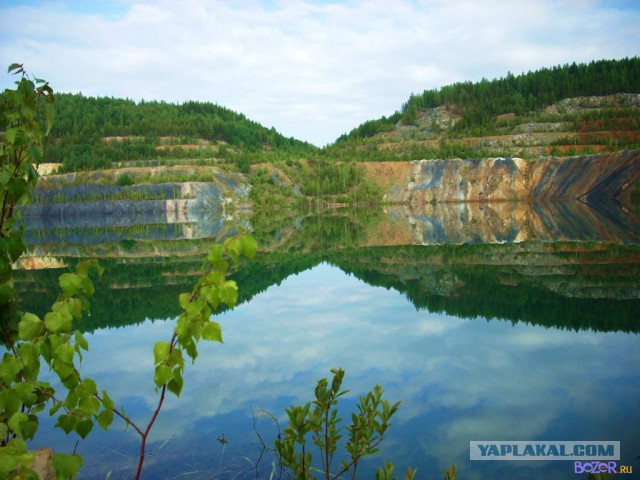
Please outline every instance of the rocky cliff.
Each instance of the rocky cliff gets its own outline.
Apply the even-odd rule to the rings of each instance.
[[[203,225],[211,223],[210,219],[216,219],[216,223],[228,217],[230,211],[237,212],[244,209],[250,209],[248,196],[249,186],[241,176],[233,176],[222,173],[216,173],[209,182],[193,182],[149,184],[134,185],[125,187],[113,185],[77,185],[58,188],[38,189],[34,192],[34,202],[23,209],[27,231],[27,238],[31,241],[29,230],[57,228],[83,228],[100,227],[107,223],[111,226],[128,227],[142,224],[153,225],[194,224]],[[188,235],[187,238],[211,236],[209,231],[193,235]]]
[[[524,200],[532,202],[540,202],[560,200],[579,200],[589,203],[595,201],[612,201],[620,203],[627,203],[633,187],[640,177],[640,150],[607,154],[561,158],[549,157],[531,160],[517,158],[457,159],[445,160],[423,160],[390,164],[386,162],[365,164],[368,173],[386,189],[385,201],[420,206],[431,203],[452,202],[475,202]]]

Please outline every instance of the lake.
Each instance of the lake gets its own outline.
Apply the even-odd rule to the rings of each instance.
[[[545,228],[520,221],[519,205],[445,206],[446,211],[408,212],[404,209],[337,211],[276,218],[193,218],[171,223],[142,216],[122,222],[115,218],[33,222],[27,232],[32,251],[15,274],[25,309],[43,313],[56,296],[57,277],[81,259],[97,257],[106,270],[92,303],[92,314],[82,325],[90,344],[81,369],[142,424],[151,416],[157,397],[153,387],[153,343],[169,339],[178,311],[177,294],[191,289],[208,246],[236,233],[239,225],[250,225],[261,247],[257,258],[233,274],[241,289],[238,307],[215,316],[223,331],[224,344],[200,344],[196,363],[187,365],[181,398],[169,397],[154,428],[143,478],[265,478],[281,475],[272,447],[275,436],[286,427],[285,407],[312,400],[315,383],[337,366],[346,370],[343,386],[351,391],[341,401],[341,416],[348,419],[359,397],[380,383],[389,401],[403,401],[378,454],[362,464],[359,478],[371,478],[384,459],[395,462],[400,477],[409,465],[419,468],[417,478],[442,478],[442,472],[453,462],[463,479],[575,479],[573,461],[470,461],[470,441],[620,441],[622,464],[639,471],[640,441],[640,248],[636,216],[626,216],[624,221],[603,222],[568,207],[540,213],[537,218],[553,218]],[[43,416],[34,448],[44,446],[85,456],[80,478],[132,478],[139,448],[138,436],[116,420],[107,434],[96,427],[84,442],[52,428],[53,422]]]

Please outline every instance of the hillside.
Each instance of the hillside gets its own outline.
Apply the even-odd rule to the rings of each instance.
[[[437,90],[425,90],[422,94],[412,95],[399,111],[388,117],[367,121],[341,137],[326,151],[342,159],[354,157],[362,161],[397,160],[410,160],[424,158],[475,158],[495,156],[530,158],[549,155],[561,156],[618,151],[640,148],[640,59],[634,58],[560,66],[516,76],[509,74],[503,78],[491,81],[457,83]]]
[[[64,172],[110,168],[114,162],[121,166],[133,161],[163,161],[170,159],[191,160],[216,158],[222,163],[234,163],[240,170],[248,171],[250,161],[246,155],[275,149],[285,152],[295,152],[300,155],[317,150],[313,145],[291,138],[286,138],[273,128],[269,129],[247,118],[242,114],[212,103],[190,101],[179,105],[165,102],[136,102],[127,99],[86,97],[81,94],[56,94],[54,126],[46,141],[45,163],[61,163]]]
[[[253,187],[252,198],[264,205],[289,207],[292,202],[321,199],[330,204],[379,201],[385,193],[386,182],[399,180],[372,176],[357,165],[369,162],[391,162],[427,159],[518,157],[527,160],[548,156],[562,157],[640,149],[640,58],[631,58],[560,66],[489,81],[459,83],[414,95],[392,116],[365,122],[323,149],[280,134],[228,109],[211,103],[189,102],[180,105],[66,94],[57,94],[55,123],[45,149],[45,161],[59,172],[97,171],[95,175],[67,176],[57,181],[53,174],[39,185],[43,188],[84,184],[128,185],[146,183],[208,181],[212,171],[245,173]],[[640,185],[636,185],[634,197],[640,199]],[[387,164],[385,172],[395,170]]]

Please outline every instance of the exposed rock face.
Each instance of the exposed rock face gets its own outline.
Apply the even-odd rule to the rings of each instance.
[[[425,160],[413,162],[413,169],[410,183],[407,186],[406,192],[411,203],[418,204],[441,202],[474,202],[492,200],[514,200],[522,198],[523,193],[527,191],[527,162],[521,159],[505,158],[490,158],[484,159]]]
[[[640,177],[640,151],[631,151],[608,154],[562,158],[547,158],[533,163],[529,172],[530,182],[530,197],[538,201],[558,199],[580,199],[587,202],[595,200],[606,200],[626,201],[636,180]]]
[[[410,176],[400,175],[395,182],[386,179],[386,201],[422,206],[429,203],[444,202],[474,202],[524,200],[537,202],[560,199],[590,201],[603,199],[626,202],[632,187],[640,176],[640,151],[562,158],[550,157],[532,161],[515,158],[462,159],[442,160],[422,160],[410,162]]]
[[[84,185],[48,190],[37,190],[34,196],[39,203],[29,205],[24,208],[24,215],[29,229],[44,228],[54,225],[58,227],[74,228],[100,226],[104,223],[104,217],[108,218],[111,225],[129,226],[139,224],[142,216],[148,223],[152,218],[154,223],[182,224],[197,221],[203,217],[220,217],[226,215],[225,208],[232,203],[235,210],[249,207],[248,196],[250,186],[236,178],[220,174],[211,182],[193,182],[138,185],[129,187]],[[141,200],[125,200],[119,199],[127,196],[123,189],[128,189],[132,197]],[[144,197],[161,198],[154,200],[145,200]],[[86,200],[99,197],[100,200]]]
[[[389,162],[365,165],[368,171],[386,190],[385,200],[405,205],[387,208],[389,222],[394,225],[377,226],[387,232],[394,232],[393,236],[378,234],[373,236],[388,239],[387,244],[503,243],[535,239],[545,241],[559,240],[640,243],[640,218],[628,207],[630,194],[636,181],[640,178],[640,150],[608,154],[562,158],[542,158],[536,161],[526,161],[519,158],[431,160],[408,162]]]
[[[545,114],[561,114],[574,113],[613,107],[635,107],[640,106],[640,94],[634,93],[620,93],[612,95],[566,98],[555,104],[551,105],[545,109]]]

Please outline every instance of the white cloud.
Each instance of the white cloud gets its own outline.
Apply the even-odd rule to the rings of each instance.
[[[302,1],[258,2],[231,2],[196,0],[181,2],[165,1],[97,2],[93,9],[82,2],[30,2],[25,7],[14,1],[0,4],[0,63],[22,62],[37,75],[49,79],[56,89],[90,94],[176,101],[192,99],[217,102],[284,133],[322,146],[365,120],[393,113],[407,99],[409,94],[459,81],[493,78],[568,62],[638,55],[640,7],[612,2],[558,2],[546,0],[477,2],[473,1],[322,2]]]

